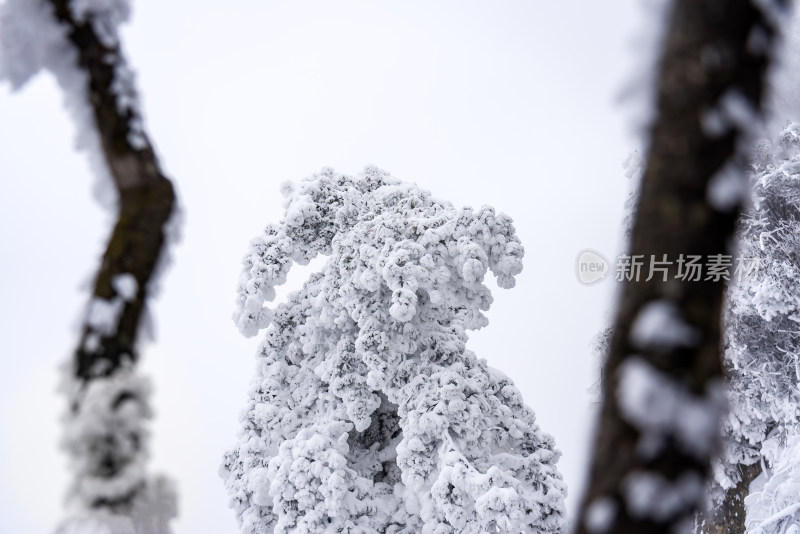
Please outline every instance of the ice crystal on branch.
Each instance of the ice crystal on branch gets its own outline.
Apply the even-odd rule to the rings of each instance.
[[[399,182],[377,168],[369,168],[354,178],[326,170],[296,185],[286,185],[285,218],[251,243],[239,284],[235,321],[244,335],[251,336],[266,328],[237,446],[226,454],[221,472],[243,531],[248,534],[300,532],[409,533],[557,532],[563,525],[565,487],[555,465],[559,455],[550,436],[542,433],[513,383],[466,348],[467,331],[483,327],[493,298],[483,282],[487,270],[496,276],[500,287],[511,288],[522,267],[523,250],[510,219],[488,207],[457,209],[416,186]],[[294,261],[303,265],[320,254],[328,258],[323,268],[278,306],[268,306]]]

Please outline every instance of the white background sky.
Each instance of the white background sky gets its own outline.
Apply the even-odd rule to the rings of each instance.
[[[637,16],[636,0],[483,1],[283,2],[246,0],[162,2],[143,0],[134,3],[134,17],[122,36],[142,94],[146,124],[167,171],[177,185],[185,215],[182,242],[170,252],[174,258],[152,310],[157,340],[145,349],[143,365],[154,381],[153,467],[178,481],[181,497],[176,534],[232,534],[239,531],[217,472],[223,450],[233,444],[258,341],[241,338],[231,320],[235,285],[248,241],[281,215],[280,182],[305,178],[325,165],[352,174],[371,162],[460,206],[489,204],[513,217],[526,251],[525,268],[512,291],[497,290],[488,328],[472,334],[469,347],[514,379],[544,430],[554,435],[563,455],[559,466],[570,488],[568,507],[573,513],[580,492],[590,430],[589,392],[599,363],[589,348],[593,337],[607,320],[614,282],[582,287],[573,273],[576,253],[587,246],[613,257],[619,246],[619,227],[627,186],[621,164],[633,145],[625,112],[614,102],[631,74],[631,41]],[[0,534],[50,533],[60,518],[68,480],[58,443],[63,399],[56,394],[58,365],[70,356],[88,289],[113,219],[92,197],[93,182],[85,156],[73,150],[75,133],[51,75],[41,75],[15,95],[0,85],[0,251],[0,329],[4,354],[0,383]]]

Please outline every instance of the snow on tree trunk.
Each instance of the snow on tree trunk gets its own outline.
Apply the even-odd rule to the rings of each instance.
[[[117,534],[168,534],[168,521],[176,515],[175,493],[171,483],[162,477],[148,478],[145,467],[147,456],[147,420],[150,416],[148,381],[137,372],[139,326],[153,279],[164,262],[168,228],[174,212],[175,195],[170,181],[164,176],[144,129],[132,73],[121,50],[117,27],[127,20],[131,9],[127,0],[8,0],[0,5],[0,78],[18,89],[40,70],[53,72],[64,93],[66,104],[76,122],[79,147],[87,151],[98,180],[99,197],[107,204],[116,199],[118,217],[96,277],[92,297],[85,312],[80,343],[66,369],[62,387],[69,400],[64,443],[76,476],[70,492],[71,517],[62,524],[59,532],[97,532]]]
[[[285,216],[252,242],[244,264],[235,319],[242,333],[251,337],[266,328],[238,442],[225,456],[221,473],[244,534],[333,532],[409,534],[558,532],[563,526],[565,486],[555,464],[559,457],[551,437],[542,433],[511,380],[466,349],[467,331],[485,326],[492,296],[482,280],[490,270],[502,288],[513,287],[524,254],[510,219],[488,207],[457,209],[413,185],[402,183],[376,168],[369,168],[355,178],[325,170],[297,185],[285,185]],[[324,268],[275,308],[267,307],[294,262],[305,264],[318,255],[328,256]]]
[[[649,261],[668,261],[666,273],[657,272],[655,280],[627,278],[613,328],[614,332],[604,374],[603,401],[586,492],[579,515],[578,534],[672,533],[691,528],[694,514],[702,503],[714,453],[723,403],[720,325],[725,279],[692,281],[680,273],[679,259],[698,254],[705,261],[730,255],[735,222],[748,185],[742,168],[753,125],[759,122],[766,75],[777,30],[788,2],[765,0],[673,0],[670,6],[656,89],[656,106],[641,191],[628,255]]]

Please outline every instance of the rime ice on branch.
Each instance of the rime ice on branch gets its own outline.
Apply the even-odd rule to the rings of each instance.
[[[7,0],[0,5],[0,79],[18,90],[40,70],[51,71],[61,87],[78,132],[78,146],[87,151],[98,179],[101,201],[116,198],[118,217],[95,280],[92,297],[85,314],[79,346],[65,373],[63,388],[68,397],[65,443],[75,475],[71,496],[72,517],[62,525],[62,532],[110,531],[115,533],[166,534],[168,520],[176,514],[174,490],[166,479],[148,477],[145,468],[147,453],[147,420],[150,415],[148,382],[137,373],[139,325],[153,277],[164,257],[168,228],[174,211],[175,197],[171,183],[164,175],[144,130],[132,75],[121,49],[117,27],[130,16],[129,0]]]
[[[221,472],[244,533],[332,532],[409,533],[558,532],[563,524],[565,487],[555,465],[559,455],[550,436],[542,433],[511,380],[466,349],[467,331],[484,327],[492,296],[482,280],[490,270],[503,288],[511,288],[522,267],[523,250],[509,218],[488,207],[456,209],[414,185],[401,183],[374,167],[353,178],[326,170],[296,185],[285,185],[285,218],[254,240],[244,261],[235,320],[243,334],[251,337],[266,328],[237,446],[227,453]],[[273,308],[267,307],[294,262],[304,264],[320,254],[328,257],[323,270],[310,276],[304,287]]]

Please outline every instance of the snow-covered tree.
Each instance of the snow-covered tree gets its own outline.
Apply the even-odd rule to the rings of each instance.
[[[122,50],[118,28],[131,15],[129,0],[7,0],[0,4],[0,80],[18,90],[43,69],[55,76],[78,130],[78,146],[88,152],[97,180],[97,192],[106,206],[115,206],[118,216],[94,281],[92,296],[83,314],[80,343],[65,368],[62,388],[68,399],[64,445],[75,477],[70,492],[71,514],[58,530],[64,534],[167,534],[169,521],[176,513],[174,488],[166,478],[149,476],[146,467],[148,453],[149,383],[138,371],[140,325],[155,275],[164,259],[170,221],[174,221],[175,196],[171,182],[163,173],[144,128],[134,78]]]
[[[725,425],[726,434],[730,436],[727,458],[729,464],[749,464],[761,458],[761,445],[768,435],[785,434],[800,419],[800,250],[800,125],[794,124],[783,130],[774,146],[762,144],[753,166],[753,204],[742,216],[739,231],[739,258],[751,260],[746,272],[740,272],[729,292],[729,306],[725,319],[725,355],[729,381],[731,411]],[[736,482],[736,475],[733,471],[727,478],[720,472],[722,482],[727,479],[725,486]]]
[[[800,125],[793,124],[783,129],[775,141],[759,143],[754,153],[750,177],[753,188],[753,203],[743,212],[738,229],[740,267],[728,292],[728,302],[724,323],[724,351],[730,412],[724,421],[725,453],[715,466],[715,482],[712,489],[712,507],[720,524],[724,523],[727,530],[744,531],[744,498],[748,495],[751,482],[767,468],[760,478],[767,481],[778,471],[785,478],[793,457],[786,453],[788,445],[797,441],[797,427],[800,416]],[[779,505],[766,505],[766,494],[762,493],[752,503],[759,503],[756,510],[748,506],[748,524],[758,523],[755,518],[767,519],[764,510]],[[793,504],[800,508],[800,496],[795,496]],[[779,531],[766,529],[766,533]]]
[[[369,168],[354,178],[326,170],[296,185],[285,185],[285,217],[254,240],[244,260],[235,319],[243,335],[252,336],[266,328],[237,445],[226,454],[221,472],[244,534],[333,532],[442,534],[556,532],[563,526],[565,486],[555,466],[559,456],[551,437],[542,433],[511,380],[466,349],[467,331],[485,326],[492,296],[483,281],[488,269],[502,288],[511,288],[522,267],[523,250],[510,219],[488,207],[457,209],[416,186],[400,182],[376,168]],[[328,257],[322,270],[311,275],[301,289],[273,308],[266,306],[294,263],[305,264],[318,255]]]

